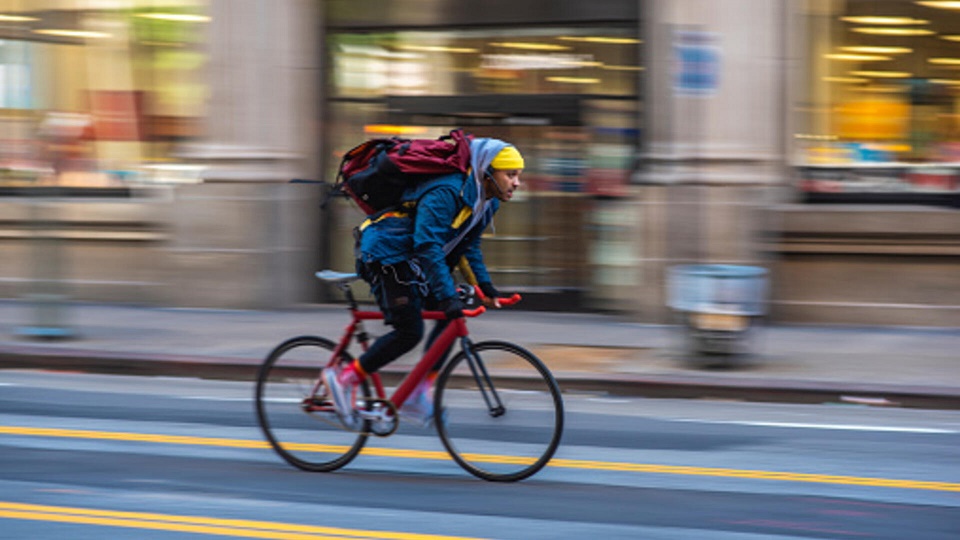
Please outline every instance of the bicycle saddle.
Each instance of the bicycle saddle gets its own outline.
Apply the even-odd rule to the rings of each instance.
[[[331,270],[325,270],[314,273],[317,278],[330,283],[337,284],[345,284],[359,279],[359,276],[355,273],[344,273]]]

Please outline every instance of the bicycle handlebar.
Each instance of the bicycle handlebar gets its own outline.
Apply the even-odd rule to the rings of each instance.
[[[447,318],[443,311],[423,311],[422,314],[423,319],[428,320],[443,320]],[[518,303],[522,298],[520,294],[516,293],[508,297],[503,297],[499,299],[501,305],[512,305]],[[480,306],[471,310],[463,310],[464,316],[471,318],[476,317],[484,313],[486,310],[486,306]],[[477,289],[478,293],[482,295],[482,293],[479,293],[479,289]]]
[[[511,296],[507,297],[499,298],[500,305],[512,305],[518,303],[522,298],[519,293],[515,293]]]
[[[443,311],[423,311],[422,314],[423,319],[430,320],[443,320],[447,318]],[[472,310],[463,310],[464,317],[476,317],[485,312],[486,310],[485,306],[481,306]]]

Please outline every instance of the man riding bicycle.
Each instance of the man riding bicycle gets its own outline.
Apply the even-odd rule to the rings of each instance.
[[[451,320],[463,316],[462,310],[466,307],[458,295],[452,271],[458,264],[467,273],[472,273],[489,307],[500,307],[497,291],[485,266],[480,248],[480,237],[503,202],[509,201],[518,187],[525,160],[515,147],[498,139],[476,138],[470,142],[471,168],[467,173],[450,174],[420,184],[404,193],[400,209],[390,210],[371,217],[357,228],[357,273],[370,284],[372,292],[392,331],[378,338],[367,351],[350,365],[324,370],[323,377],[339,416],[347,428],[356,429],[361,422],[352,405],[353,391],[359,382],[415,347],[424,334],[423,309],[442,310],[448,319],[438,321],[428,339],[427,348]],[[403,416],[425,424],[433,419],[433,405],[429,398],[429,389],[442,360],[399,410]]]

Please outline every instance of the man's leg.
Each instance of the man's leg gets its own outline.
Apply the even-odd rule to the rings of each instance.
[[[350,397],[356,385],[369,374],[376,371],[416,346],[423,334],[423,323],[421,311],[422,302],[417,289],[408,273],[413,274],[408,268],[401,268],[386,268],[372,284],[372,290],[385,316],[385,322],[394,327],[392,331],[378,338],[363,355],[352,364],[334,372],[324,374],[324,378],[339,415],[346,426],[353,428],[358,422]]]

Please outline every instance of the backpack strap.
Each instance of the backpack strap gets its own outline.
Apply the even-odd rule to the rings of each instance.
[[[373,224],[388,218],[401,218],[411,216],[415,209],[416,203],[415,201],[410,201],[402,204],[400,208],[388,209],[372,216],[363,221],[358,227],[360,232],[362,232],[368,227]]]

